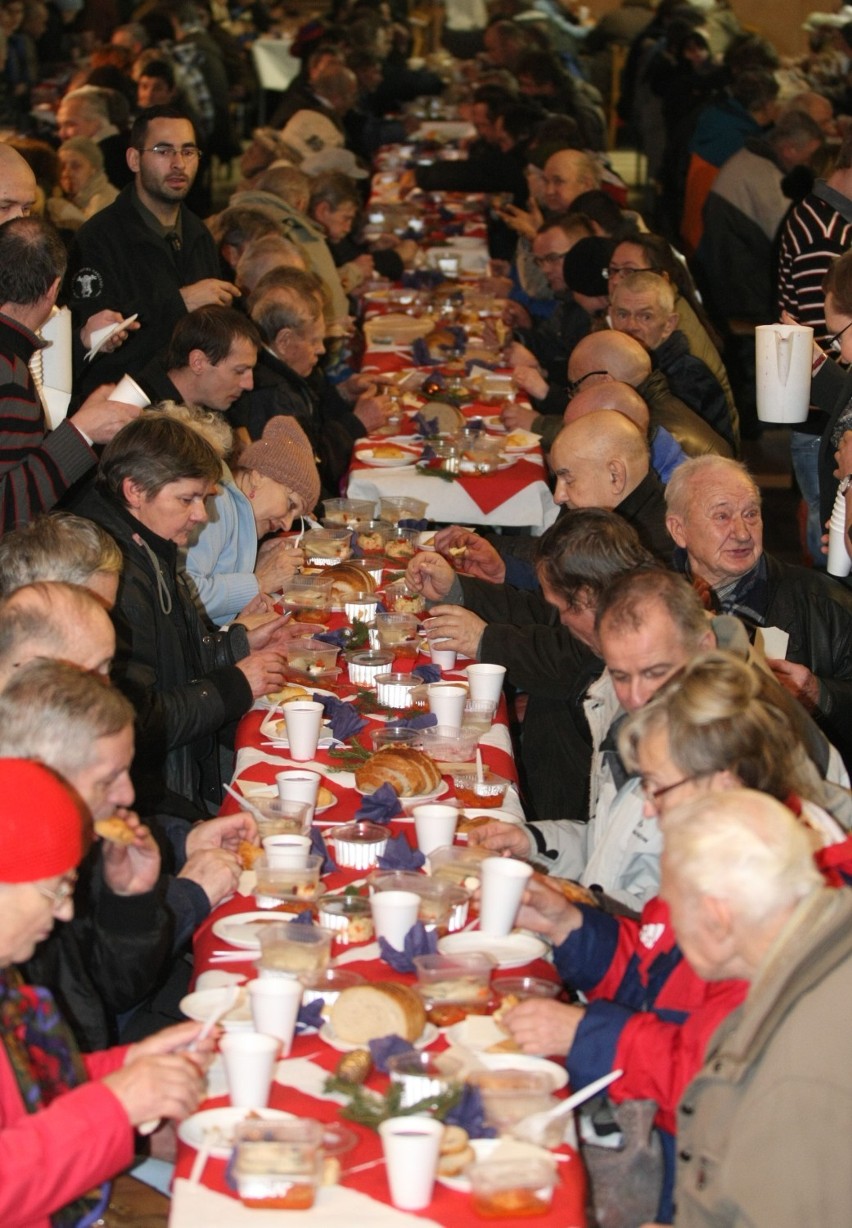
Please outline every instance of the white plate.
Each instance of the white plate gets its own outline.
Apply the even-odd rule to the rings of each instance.
[[[475,462],[462,458],[459,463],[459,473],[463,476],[488,476],[488,474],[481,474],[477,468]],[[514,465],[519,460],[519,455],[504,456],[491,472],[497,472],[505,470]]]
[[[358,461],[371,467],[405,468],[414,466],[423,453],[421,449],[414,450],[406,449],[407,457],[401,458],[375,456],[371,448],[356,450],[355,456]]]
[[[292,917],[276,912],[257,911],[230,915],[221,918],[214,923],[212,930],[215,937],[238,949],[260,953],[259,935],[263,926],[271,923],[292,920]]]
[[[314,686],[307,684],[303,688],[308,692],[307,696],[299,700],[300,703],[310,699],[313,694],[329,697],[340,698],[335,692],[318,686]],[[282,705],[276,702],[270,701],[268,697],[264,695],[259,698],[253,706],[257,708],[264,708],[270,712],[278,711],[282,711]],[[348,702],[347,697],[343,697],[343,702]],[[300,681],[298,685],[303,685]]]
[[[179,1003],[180,1010],[190,1019],[203,1022],[218,1008],[224,999],[230,992],[230,987],[215,987],[195,991],[185,996]],[[253,1022],[248,991],[241,988],[234,1006],[219,1022],[226,1031],[235,1030],[252,1030]]]
[[[331,1047],[340,1052],[349,1052],[368,1047],[368,1044],[357,1044],[345,1042],[339,1039],[333,1031],[330,1021],[326,1021],[319,1030],[319,1037]],[[437,1039],[439,1034],[438,1030],[432,1023],[427,1023],[421,1035],[413,1044],[416,1049],[422,1049],[427,1047]]]
[[[508,936],[498,938],[487,936],[478,931],[470,931],[447,935],[438,941],[438,949],[443,954],[485,953],[493,956],[499,969],[511,969],[523,966],[547,954],[550,946],[541,939],[525,931],[515,930]]]
[[[508,1138],[496,1138],[494,1139],[471,1139],[468,1144],[474,1151],[475,1159],[471,1163],[492,1159],[504,1161],[525,1163],[534,1160],[546,1159],[549,1163],[554,1164],[554,1157],[546,1150],[531,1144]],[[471,1186],[466,1171],[457,1176],[447,1177],[438,1174],[436,1180],[442,1185],[458,1193],[469,1193]]]
[[[284,725],[284,716],[275,716],[273,708],[263,720],[260,727],[260,732],[278,748],[289,749],[289,743],[286,733],[286,727],[283,731],[277,728],[278,722]],[[328,722],[322,724],[317,745],[321,749],[326,749],[332,746],[335,741]]]
[[[507,454],[519,454],[529,451],[538,447],[540,442],[541,436],[533,432],[522,430],[517,428],[509,433],[510,436],[514,436],[523,441],[515,444],[511,444],[507,441],[503,442],[502,446]]]
[[[558,1063],[549,1059],[523,1054],[508,1054],[504,1053],[492,1054],[485,1053],[477,1055],[487,1068],[494,1071],[506,1069],[545,1073],[553,1078],[553,1092],[558,1091],[567,1086],[568,1076],[566,1068]]]
[[[242,1122],[259,1117],[265,1120],[275,1121],[293,1119],[293,1114],[272,1108],[248,1109],[225,1106],[199,1112],[187,1118],[178,1126],[177,1133],[181,1141],[198,1151],[210,1137],[208,1131],[218,1131],[221,1140],[209,1147],[210,1158],[226,1160],[230,1158],[233,1147],[235,1127]]]
[[[386,315],[376,316],[366,322],[363,328],[368,350],[372,345],[379,345],[387,343],[399,345],[410,345],[414,340],[428,335],[435,327],[434,319],[427,315],[416,317],[398,313],[391,313]]]
[[[449,790],[449,785],[446,781],[442,780],[435,790],[419,795],[415,795],[399,798],[400,805],[404,808],[417,805],[444,796]],[[356,784],[355,791],[365,797],[372,796],[372,793],[368,793],[361,789]]]
[[[492,415],[481,418],[485,429],[494,433],[505,434],[509,433],[508,429],[502,421],[500,415]]]

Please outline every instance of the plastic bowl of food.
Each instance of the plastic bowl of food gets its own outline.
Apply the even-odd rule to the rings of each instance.
[[[332,829],[328,838],[334,842],[336,861],[341,868],[367,869],[374,867],[387,846],[389,835],[387,828],[365,821],[359,821]]]
[[[481,735],[480,729],[466,727],[456,728],[449,726],[436,725],[419,730],[416,746],[437,761],[460,763],[472,761]]]
[[[501,807],[510,782],[506,779],[486,768],[483,773],[483,779],[478,781],[476,771],[458,771],[453,773],[452,778],[457,798],[466,806],[487,809]]]
[[[421,680],[411,673],[399,672],[393,672],[379,675],[375,679],[378,702],[386,707],[398,710],[407,710],[415,706],[415,692],[423,685]],[[415,736],[408,740],[415,742]],[[385,731],[400,733],[404,731]],[[405,732],[414,734],[414,730]]]
[[[369,900],[363,897],[342,895],[323,899],[319,911],[319,923],[333,932],[335,941],[343,945],[370,941],[374,936],[374,928]]]
[[[415,872],[396,870],[378,870],[371,875],[368,884],[371,893],[389,890],[412,892],[420,897],[418,919],[427,927],[436,927],[451,933],[466,924],[470,893],[458,885],[440,881]]]
[[[486,1123],[502,1133],[507,1131],[523,1118],[537,1112],[543,1112],[555,1106],[553,1075],[546,1071],[507,1068],[502,1069],[470,1071],[466,1081],[480,1090]]]
[[[418,736],[417,731],[403,728],[386,727],[372,733],[371,738],[374,751],[378,751],[388,747],[415,746]]]
[[[304,866],[285,867],[278,865],[270,865],[268,857],[262,856],[255,861],[254,868],[256,876],[255,897],[259,908],[274,907],[281,901],[301,901],[307,904],[313,903],[318,897],[320,871],[323,860],[322,856],[309,854]]]
[[[353,529],[362,524],[372,521],[375,515],[375,503],[371,501],[342,498],[323,499],[324,517],[322,522],[325,527],[331,528],[344,527]]]
[[[555,1165],[544,1158],[526,1157],[521,1161],[482,1160],[467,1167],[465,1173],[470,1182],[472,1208],[475,1214],[486,1219],[514,1218],[518,1219],[547,1214],[551,1209],[557,1177]]]
[[[323,567],[330,566],[352,557],[352,532],[348,527],[326,528],[308,530],[303,536],[302,545],[308,565]]]
[[[463,1005],[469,1010],[479,1007],[485,1010],[492,998],[491,977],[495,961],[488,955],[480,952],[453,956],[438,954],[413,957],[417,975],[417,987],[428,1009],[437,1004],[453,1003]]]
[[[339,649],[335,646],[310,638],[289,640],[282,648],[289,667],[311,677],[321,676],[334,669]]]
[[[267,975],[289,976],[295,978],[321,973],[329,966],[332,936],[331,932],[318,926],[292,921],[266,925],[260,936],[260,953],[259,968]]]
[[[317,972],[307,973],[299,977],[304,987],[302,1002],[305,1007],[317,1000],[323,1000],[328,1006],[332,1004],[344,989],[364,983],[366,979],[360,974],[347,969],[338,969],[329,967]]]
[[[487,858],[494,855],[490,851],[473,846],[456,846],[452,845],[437,849],[428,855],[427,862],[430,875],[440,881],[445,881],[464,888],[470,892],[479,888],[481,880],[481,863]]]
[[[312,806],[299,802],[255,797],[250,799],[255,810],[259,811],[262,818],[257,818],[258,832],[261,840],[267,836],[287,834],[306,835],[310,831],[312,815]]]
[[[425,598],[408,584],[406,580],[402,579],[388,584],[385,589],[385,603],[390,613],[415,614],[423,613],[426,608]]]
[[[396,526],[386,521],[380,520],[368,520],[357,526],[354,532],[354,544],[358,552],[366,556],[383,556],[385,552],[385,546],[388,539],[396,534]]]
[[[502,999],[511,996],[519,1001],[530,999],[551,999],[557,997],[563,988],[561,983],[534,976],[519,976],[507,977],[496,977],[492,983],[492,988],[495,994]]]
[[[318,575],[294,576],[287,584],[282,593],[282,603],[286,611],[291,613],[294,621],[320,625],[329,623],[331,616],[331,581]]]
[[[424,518],[428,506],[426,502],[409,497],[399,496],[381,497],[380,504],[380,515],[382,519],[396,525],[402,520],[420,520]]]

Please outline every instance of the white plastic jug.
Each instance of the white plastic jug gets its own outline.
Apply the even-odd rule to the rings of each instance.
[[[809,411],[813,347],[813,329],[809,326],[778,324],[761,325],[755,329],[757,413],[761,421],[779,424],[792,424],[806,421]]]

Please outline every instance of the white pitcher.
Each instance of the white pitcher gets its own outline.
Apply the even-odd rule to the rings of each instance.
[[[813,348],[813,329],[809,326],[776,324],[758,326],[755,331],[757,410],[758,417],[761,421],[779,424],[793,424],[805,421],[809,411]]]

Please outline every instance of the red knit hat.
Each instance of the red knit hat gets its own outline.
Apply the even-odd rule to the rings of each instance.
[[[69,790],[51,770],[32,761],[19,759],[0,759],[0,883],[34,882],[67,873],[79,863],[83,850],[83,812]]]

